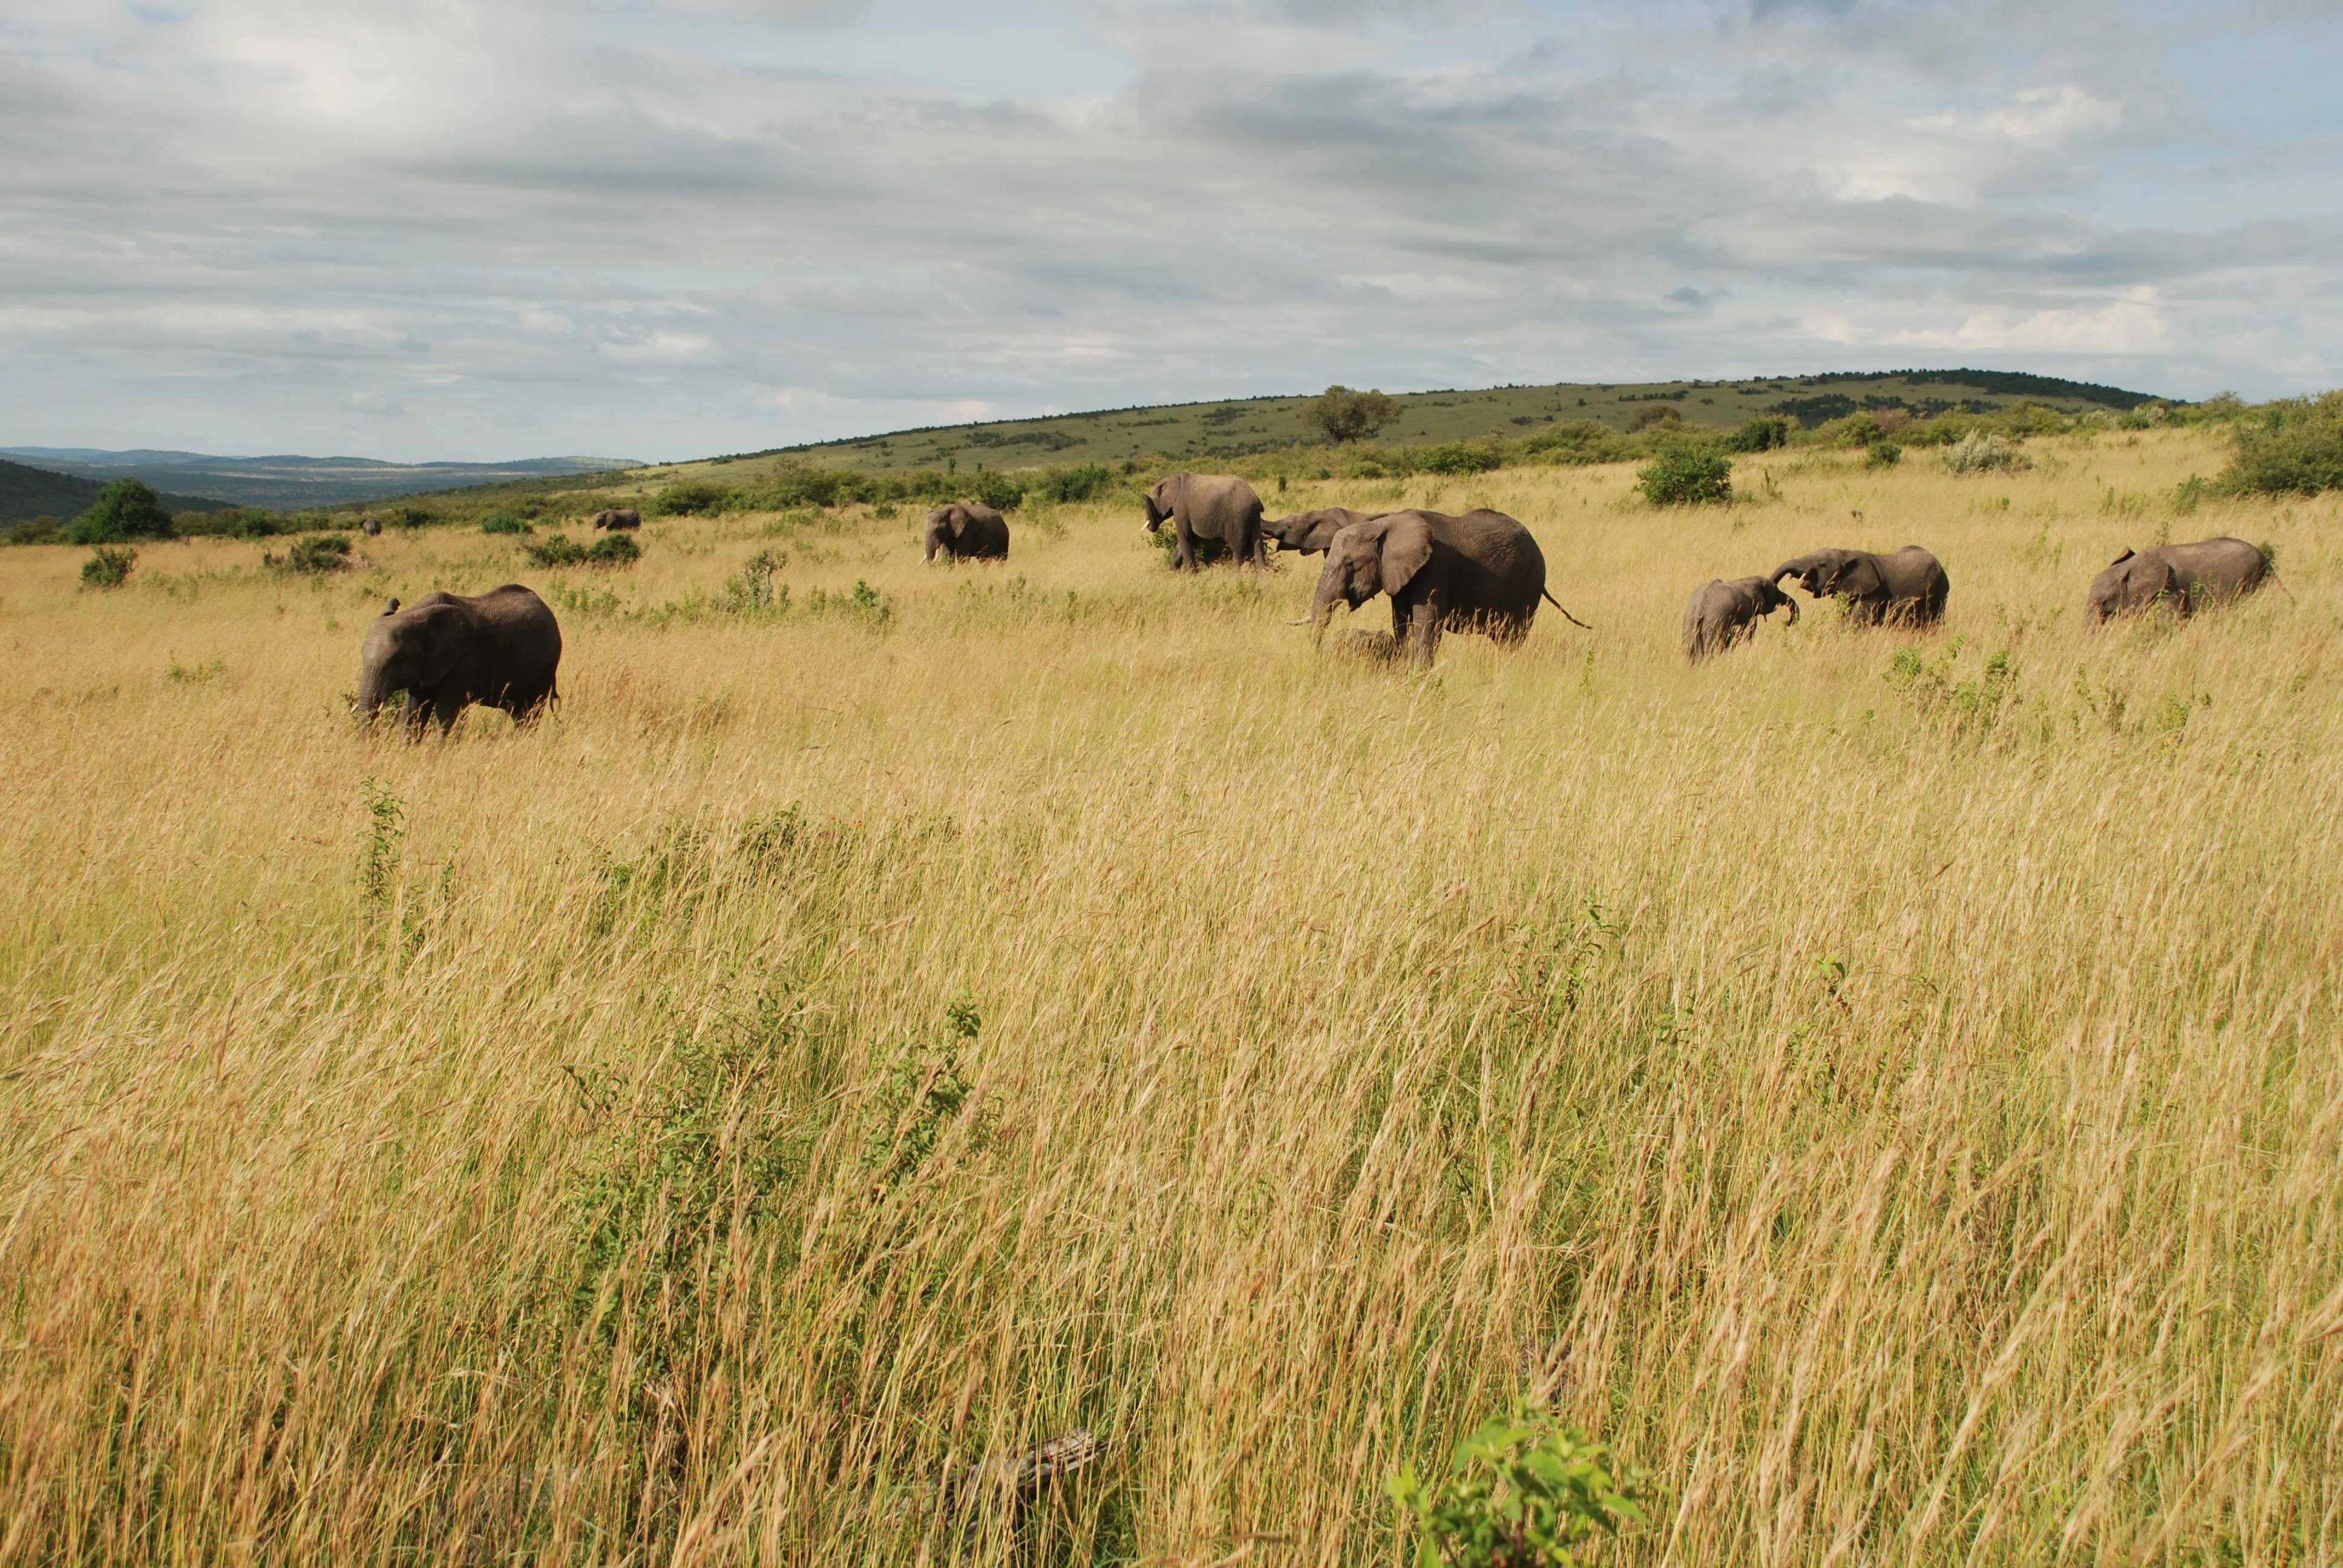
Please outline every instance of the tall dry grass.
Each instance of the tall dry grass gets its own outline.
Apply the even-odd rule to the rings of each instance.
[[[0,552],[0,622],[14,692],[0,736],[0,1561],[1392,1563],[1399,1547],[1381,1482],[1533,1385],[1657,1478],[1654,1525],[1619,1560],[1674,1563],[2333,1563],[2343,1551],[2343,1111],[2338,547],[2332,502],[2171,517],[2156,497],[2216,455],[2184,433],[2036,445],[2034,473],[1975,480],[1778,454],[1769,498],[1718,514],[1642,510],[1624,470],[1508,471],[1467,483],[1327,486],[1284,502],[1495,504],[1532,522],[1588,636],[1549,618],[1518,654],[1456,637],[1428,678],[1313,652],[1292,628],[1312,575],[1171,577],[1129,513],[1074,508],[1022,527],[1006,568],[922,568],[911,517],[793,535],[779,617],[643,613],[719,586],[759,548],[759,519],[653,524],[631,573],[568,572],[562,710],[532,734],[475,713],[447,744],[362,739],[345,717],[360,627],[384,595],[525,579],[508,541],[437,535],[367,542],[376,571],[314,584],[257,572],[256,545],[149,546],[127,589],[77,592],[77,551]],[[1946,628],[1917,638],[1807,619],[1693,672],[1674,652],[1687,592],[1823,543],[1930,546],[1955,581]],[[2186,625],[2085,628],[2082,588],[2107,558],[2163,528],[2274,540],[2290,589]],[[937,1506],[933,1478],[1084,1425],[1111,1449],[1039,1511]],[[805,608],[862,578],[890,612]]]

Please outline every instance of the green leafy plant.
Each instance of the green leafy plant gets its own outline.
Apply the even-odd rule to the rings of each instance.
[[[524,555],[530,563],[540,568],[550,568],[579,564],[587,558],[588,549],[564,536],[556,535],[524,546]]]
[[[318,575],[342,570],[350,566],[350,541],[347,536],[338,534],[305,535],[293,540],[283,556],[264,550],[262,565],[272,569],[311,575]]]
[[[980,1031],[980,1019],[973,999],[963,990],[947,1004],[943,1041],[935,1044],[908,1043],[894,1052],[866,1115],[861,1161],[883,1188],[894,1188],[926,1164],[944,1131],[960,1118],[975,1091],[961,1068],[958,1052]]]
[[[2235,493],[2267,495],[2307,495],[2343,487],[2343,390],[2327,392],[2314,399],[2288,399],[2265,406],[2240,418],[2233,425],[2234,455],[2224,477],[2225,487]]]
[[[619,567],[630,565],[641,558],[642,548],[631,536],[624,534],[610,534],[582,552],[585,564],[605,567]]]
[[[1654,507],[1727,503],[1731,498],[1731,459],[1724,455],[1685,444],[1665,447],[1638,473],[1639,487]]]
[[[739,570],[728,578],[717,603],[726,613],[739,617],[785,613],[789,604],[789,588],[785,583],[776,588],[772,577],[789,560],[786,553],[761,549],[744,562]]]
[[[480,525],[480,532],[487,535],[508,535],[526,536],[534,533],[530,524],[511,513],[497,513],[484,519]]]
[[[117,588],[125,584],[137,558],[137,552],[128,548],[97,545],[82,567],[79,578],[84,589],[106,590]]]
[[[156,491],[139,479],[126,477],[108,483],[90,508],[67,528],[67,541],[75,544],[118,544],[131,539],[173,538],[173,521]]]
[[[2033,463],[2014,442],[2003,437],[1978,430],[1974,430],[1943,451],[1941,460],[1945,472],[1958,477],[1987,473],[2025,471],[2033,467]]]
[[[376,910],[386,910],[391,902],[401,862],[405,832],[404,802],[387,781],[370,776],[361,782],[361,799],[367,819],[361,830],[357,886],[361,906]]]
[[[651,510],[662,516],[711,515],[727,509],[732,500],[732,492],[726,487],[708,481],[684,480],[669,484],[659,492],[651,504]]]
[[[1881,439],[1873,441],[1865,449],[1865,467],[1873,470],[1894,467],[1901,462],[1903,456],[1902,445],[1890,440]]]
[[[1303,413],[1307,422],[1333,444],[1366,439],[1397,418],[1403,410],[1399,402],[1378,389],[1360,392],[1336,383],[1306,407]]]
[[[1426,1485],[1407,1467],[1386,1483],[1386,1492],[1405,1510],[1415,1534],[1417,1568],[1577,1568],[1587,1547],[1615,1536],[1622,1525],[1644,1523],[1640,1500],[1646,1480],[1639,1471],[1621,1471],[1604,1447],[1527,1401],[1517,1402],[1509,1417],[1488,1421],[1453,1452],[1449,1474]]]
[[[1721,443],[1728,452],[1751,453],[1766,451],[1787,447],[1792,421],[1783,416],[1759,416],[1750,419],[1724,437]]]

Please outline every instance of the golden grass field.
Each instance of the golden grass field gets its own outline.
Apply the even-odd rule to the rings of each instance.
[[[507,539],[439,532],[362,542],[372,568],[314,581],[261,571],[256,543],[154,544],[119,592],[80,591],[78,549],[0,551],[0,624],[12,678],[0,746],[0,1562],[1398,1563],[1403,1536],[1383,1486],[1534,1386],[1653,1479],[1652,1523],[1600,1560],[1673,1564],[2332,1563],[2343,1559],[2343,545],[2335,500],[2169,510],[2172,485],[2222,460],[2212,437],[2178,431],[2033,441],[2033,473],[1970,479],[1816,451],[1742,460],[1731,510],[1654,512],[1616,467],[1294,487],[1272,512],[1318,503],[1494,505],[1530,523],[1584,634],[1548,613],[1516,653],[1452,636],[1429,676],[1312,648],[1298,628],[1316,566],[1173,577],[1126,505],[1021,518],[1006,566],[923,567],[915,509],[763,537],[770,518],[651,522],[631,570],[530,571]],[[347,715],[361,628],[384,598],[523,579],[556,601],[567,641],[559,712],[530,733],[476,710],[446,743],[361,736]],[[1688,592],[1819,545],[1929,546],[1953,578],[1947,625],[1926,637],[1847,628],[1823,609],[1695,672],[1676,651]],[[2274,541],[2288,587],[2189,623],[2086,627],[2083,589],[2108,558],[2164,530]],[[937,1504],[928,1483],[1082,1426],[1108,1451],[1031,1513]],[[781,614],[645,613],[720,588],[759,549],[787,551]],[[889,613],[808,606],[863,580]]]

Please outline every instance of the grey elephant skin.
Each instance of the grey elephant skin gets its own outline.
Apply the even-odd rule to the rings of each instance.
[[[1198,543],[1214,540],[1225,546],[1231,561],[1256,566],[1265,564],[1266,553],[1262,524],[1263,506],[1250,484],[1237,476],[1181,473],[1159,480],[1143,498],[1147,530],[1153,533],[1168,520],[1175,528],[1175,568],[1191,571],[1198,568]]]
[[[436,716],[443,733],[451,728],[464,708],[476,702],[502,709],[525,726],[558,697],[557,678],[562,641],[554,614],[539,597],[523,585],[507,584],[475,598],[436,591],[403,609],[396,598],[368,627],[362,644],[357,710],[362,719],[373,720],[397,693],[401,695],[400,719],[410,733],[418,731]]]
[[[2220,537],[2193,543],[2154,547],[2137,552],[2127,549],[2093,580],[2087,598],[2088,615],[2094,623],[2161,604],[2174,607],[2183,617],[2254,591],[2271,577],[2268,558],[2257,547],[2235,537]]]
[[[362,517],[358,526],[360,533],[365,537],[371,538],[378,537],[382,531],[381,524],[372,514]]]
[[[591,525],[597,530],[625,531],[638,529],[640,526],[640,514],[636,508],[606,508],[594,513]]]
[[[979,503],[953,503],[930,508],[924,527],[924,559],[932,562],[940,554],[950,559],[1003,559],[1009,555],[1010,532],[1006,518],[995,508]]]
[[[1949,578],[1935,556],[1917,546],[1908,546],[1888,554],[1838,548],[1821,549],[1784,562],[1766,579],[1777,585],[1785,576],[1796,576],[1800,587],[1812,598],[1837,598],[1846,604],[1850,618],[1860,624],[1934,624],[1941,619],[1949,594]]]
[[[1795,600],[1771,579],[1754,576],[1733,580],[1713,579],[1693,592],[1684,618],[1683,648],[1687,661],[1696,663],[1753,636],[1758,621],[1778,608],[1788,608],[1788,623],[1795,626],[1800,614]]]
[[[1311,620],[1321,641],[1337,602],[1355,609],[1380,592],[1391,598],[1393,638],[1418,667],[1431,664],[1444,629],[1483,631],[1503,646],[1515,646],[1528,637],[1541,598],[1582,627],[1545,589],[1546,564],[1534,538],[1516,518],[1481,508],[1458,517],[1413,509],[1390,514],[1345,527],[1331,542],[1313,598]]]
[[[1369,521],[1384,514],[1372,514],[1343,508],[1328,508],[1293,514],[1284,518],[1263,520],[1262,527],[1265,539],[1274,540],[1279,550],[1305,554],[1322,553],[1328,549],[1335,535],[1353,524]]]

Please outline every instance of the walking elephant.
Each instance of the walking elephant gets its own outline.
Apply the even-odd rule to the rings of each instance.
[[[592,528],[598,530],[628,531],[639,528],[641,520],[639,510],[632,508],[605,508],[595,513],[592,518]]]
[[[1265,538],[1275,540],[1280,550],[1306,554],[1325,552],[1336,534],[1354,523],[1369,521],[1381,514],[1370,514],[1345,508],[1329,508],[1293,514],[1282,519],[1264,519],[1261,527]]]
[[[1182,570],[1198,569],[1198,543],[1214,540],[1225,546],[1231,559],[1240,565],[1263,565],[1267,559],[1262,524],[1263,507],[1258,496],[1246,481],[1236,476],[1181,473],[1161,479],[1147,493],[1143,500],[1148,532],[1156,532],[1167,519],[1174,525],[1176,544],[1174,568]]]
[[[1010,532],[1006,519],[999,510],[980,503],[957,502],[930,508],[924,527],[924,560],[934,561],[940,553],[952,561],[968,558],[1005,559],[1009,553]]]
[[[1686,660],[1695,663],[1752,637],[1757,622],[1779,608],[1788,608],[1788,624],[1795,625],[1800,614],[1794,599],[1773,581],[1762,577],[1749,577],[1732,580],[1714,579],[1693,592],[1684,618],[1683,646]]]
[[[1443,629],[1482,630],[1503,646],[1516,646],[1528,636],[1541,598],[1584,628],[1545,588],[1545,563],[1536,541],[1523,524],[1503,514],[1482,508],[1459,517],[1418,510],[1393,513],[1353,524],[1332,538],[1313,598],[1311,620],[1321,641],[1338,600],[1354,610],[1380,591],[1392,600],[1393,637],[1419,668],[1431,664]]]
[[[357,711],[370,722],[397,692],[402,695],[399,717],[411,734],[436,717],[443,732],[450,729],[464,708],[476,702],[503,709],[526,726],[558,697],[556,678],[561,650],[561,637],[553,613],[539,597],[523,585],[508,584],[474,598],[436,591],[403,609],[396,598],[368,627],[362,644]]]
[[[1915,545],[1886,554],[1829,548],[1791,559],[1777,567],[1766,580],[1776,585],[1785,576],[1796,576],[1800,587],[1812,598],[1836,597],[1845,603],[1851,618],[1865,626],[1891,621],[1902,624],[1934,624],[1941,619],[1949,594],[1949,578],[1935,556]]]
[[[2268,559],[2260,548],[2235,537],[2220,537],[2193,543],[2154,547],[2138,552],[2127,549],[2096,578],[2088,591],[2087,607],[2091,621],[2101,624],[2112,616],[2170,603],[2182,616],[2253,592],[2272,578]]]

